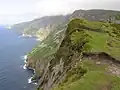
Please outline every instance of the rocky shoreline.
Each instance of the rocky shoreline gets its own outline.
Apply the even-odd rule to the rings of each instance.
[[[37,80],[35,79],[36,75],[35,73],[35,69],[28,66],[28,61],[27,63],[28,56],[26,54],[23,59],[24,59],[24,63],[25,63],[23,67],[23,69],[27,70],[32,71],[33,74],[32,77],[29,78],[28,81],[29,84],[33,84],[37,85]]]

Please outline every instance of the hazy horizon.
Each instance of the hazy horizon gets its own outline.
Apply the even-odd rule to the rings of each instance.
[[[119,5],[120,1],[118,0],[88,0],[82,1],[84,0],[35,0],[37,1],[33,0],[0,0],[0,24],[14,24],[31,20],[44,16],[56,15],[60,14],[64,15],[70,13],[71,13],[75,10],[82,9],[86,10],[91,9],[97,9],[114,10],[119,10],[120,12],[120,7]]]

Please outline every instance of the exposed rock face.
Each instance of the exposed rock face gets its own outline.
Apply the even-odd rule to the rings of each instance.
[[[54,87],[58,86],[69,81],[68,77],[72,77],[71,81],[77,80],[81,78],[86,72],[86,70],[82,68],[81,64],[80,64],[83,59],[83,56],[92,60],[97,60],[96,63],[98,65],[102,65],[100,64],[104,63],[108,62],[109,66],[110,64],[109,71],[113,71],[119,69],[117,65],[118,64],[120,64],[120,62],[115,58],[114,58],[111,56],[113,52],[110,51],[111,45],[108,45],[108,38],[111,38],[116,40],[113,44],[115,44],[117,45],[112,47],[115,47],[111,49],[115,50],[116,50],[116,47],[119,43],[117,39],[116,38],[119,38],[119,27],[114,26],[110,23],[98,22],[91,22],[81,19],[74,19],[70,21],[70,23],[66,26],[65,27],[66,24],[59,25],[56,29],[51,32],[46,39],[42,41],[40,45],[33,49],[33,51],[29,53],[27,63],[28,61],[27,66],[35,69],[35,74],[34,81],[37,81],[38,83],[38,89],[43,90],[49,90]],[[114,74],[119,75],[119,73],[115,71],[116,72],[111,72]],[[118,53],[115,53],[115,57],[118,56],[119,56]],[[114,62],[114,64],[111,68],[111,63],[112,65]],[[118,49],[117,52],[119,52],[119,48],[117,48]],[[95,53],[95,51],[98,51],[98,53]],[[118,43],[114,43],[117,42],[118,42]],[[102,51],[104,52],[99,52]],[[102,38],[101,36],[102,34]]]
[[[70,22],[66,31],[65,34],[64,38],[63,38],[61,43],[60,43],[59,47],[56,51],[56,52],[47,56],[39,58],[40,59],[35,61],[30,58],[32,57],[28,57],[28,66],[29,66],[36,69],[36,76],[39,77],[38,84],[38,88],[40,88],[44,90],[49,90],[54,86],[60,84],[60,82],[64,81],[67,75],[67,71],[68,72],[74,67],[76,67],[76,64],[79,63],[82,57],[82,51],[84,47],[84,45],[88,42],[87,37],[87,35],[83,30],[75,29],[79,27],[79,23],[82,21],[78,19],[75,19]],[[77,34],[75,33],[82,33],[81,36],[76,39],[75,40],[73,36]],[[83,72],[80,72],[81,70],[78,71],[81,73],[80,76],[82,76],[82,73],[85,73]]]
[[[108,72],[109,72],[117,76],[120,76],[120,60],[118,60],[114,58],[106,53],[102,52],[97,52],[95,53],[84,53],[83,56],[84,59],[88,58],[88,60],[95,60],[97,65],[106,64],[108,65]]]

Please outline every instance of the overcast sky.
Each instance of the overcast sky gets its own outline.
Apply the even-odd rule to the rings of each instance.
[[[120,0],[0,0],[0,24],[12,24],[26,21],[31,20],[35,18],[42,17],[40,16],[50,15],[63,14],[72,13],[74,10],[79,9],[105,9],[120,10]]]

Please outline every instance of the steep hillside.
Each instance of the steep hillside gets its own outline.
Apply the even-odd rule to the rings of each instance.
[[[90,10],[78,10],[74,11],[72,15],[71,16],[71,17],[76,18],[84,18],[91,21],[102,21],[106,22],[110,21],[118,23],[120,23],[119,19],[120,21],[120,11],[105,10],[100,9],[102,10],[98,9],[92,9]]]
[[[71,14],[63,16],[64,15],[51,16],[47,16],[33,20],[34,21],[26,22],[18,24],[12,26],[13,30],[20,33],[24,33],[26,35],[32,35],[36,36],[36,33],[37,33],[38,36],[39,32],[38,34],[37,31],[38,33],[41,29],[42,27],[42,30],[45,29],[48,34],[49,32],[50,31],[53,29],[53,28],[62,23],[67,23],[70,19],[75,18],[84,18],[91,21],[96,21],[109,22],[120,23],[120,11],[105,10],[101,10],[97,9],[99,10],[95,9],[97,10],[77,10],[75,11]],[[50,30],[47,30],[46,29],[46,28],[48,29]],[[44,33],[43,31],[42,33]]]
[[[43,28],[44,29],[49,28],[50,29],[59,24],[64,22],[68,20],[67,16],[59,15],[57,16],[47,16],[37,19],[36,19],[32,21],[22,23],[18,24],[12,26],[13,30],[15,30],[17,32],[22,33],[35,35],[38,30],[39,32],[39,29]]]
[[[32,80],[37,82],[38,84],[37,86],[38,90],[119,90],[120,86],[120,69],[119,71],[120,63],[120,25],[118,24],[107,23],[101,22],[89,21],[82,19],[73,19],[67,24],[69,25],[63,24],[62,24],[58,26],[48,35],[46,39],[42,41],[42,43],[35,48],[34,47],[33,51],[28,54],[27,63],[27,67],[28,69],[33,68],[35,69],[35,74]]]

